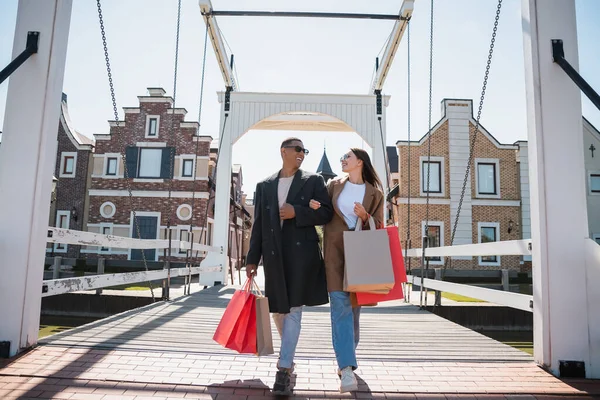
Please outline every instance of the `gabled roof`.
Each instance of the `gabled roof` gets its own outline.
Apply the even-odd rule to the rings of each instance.
[[[75,147],[79,150],[91,150],[94,146],[94,141],[78,132],[73,126],[69,114],[67,102],[67,95],[63,93],[61,103],[61,114],[60,121],[63,125],[65,131],[67,135]]]
[[[454,99],[446,98],[442,100],[443,105],[442,109],[444,113],[442,117],[431,129],[432,134],[436,132],[448,118],[446,114],[447,106],[448,102],[459,102],[468,103],[471,113],[469,120],[469,122],[475,126],[477,123],[472,114],[473,110],[472,103],[474,102],[470,99]],[[510,144],[502,144],[482,125],[480,120],[479,127],[479,132],[481,133],[497,147],[501,149],[516,149],[517,146]],[[405,145],[421,145],[426,142],[428,131],[417,141],[410,141],[400,140],[396,142],[397,146]]]

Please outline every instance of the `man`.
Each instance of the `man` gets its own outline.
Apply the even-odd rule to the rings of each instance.
[[[281,338],[281,346],[273,394],[290,395],[292,391],[290,383],[290,376],[294,365],[293,360],[300,333],[303,306],[314,306],[328,303],[328,297],[323,259],[315,226],[327,224],[333,218],[333,208],[322,176],[299,170],[305,156],[308,152],[300,139],[290,138],[283,141],[280,149],[283,165],[279,172],[257,184],[255,196],[255,212],[246,269],[248,278],[256,274],[257,266],[262,256],[265,276],[265,293],[269,301],[269,307]],[[310,209],[309,204],[311,199],[317,200],[322,206],[317,210]]]

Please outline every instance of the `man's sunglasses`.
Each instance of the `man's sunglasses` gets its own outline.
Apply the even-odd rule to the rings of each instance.
[[[295,150],[295,152],[300,153],[302,152],[303,153],[306,155],[309,154],[309,150],[297,145],[296,146],[292,146],[290,145],[288,146],[283,146],[283,148],[290,148]]]

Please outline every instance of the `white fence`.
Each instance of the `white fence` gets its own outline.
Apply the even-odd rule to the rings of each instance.
[[[47,280],[43,281],[42,297],[46,297],[56,295],[79,291],[98,289],[114,286],[159,280],[176,277],[184,277],[191,278],[191,276],[206,272],[222,272],[222,266],[208,267],[191,267],[156,270],[93,275],[87,276]],[[108,247],[134,249],[169,249],[169,240],[161,239],[139,239],[50,227],[48,231],[47,243],[57,243],[74,245]],[[171,249],[198,251],[198,254],[203,256],[210,252],[217,252],[222,254],[223,250],[221,247],[211,246],[198,243],[192,243],[185,241],[171,240]]]
[[[408,283],[421,286],[426,289],[456,294],[530,312],[533,312],[533,296],[479,287],[470,285],[447,282],[435,279],[423,278],[416,276],[408,275]],[[426,257],[478,256],[531,255],[531,240],[516,240],[510,241],[437,247],[426,248]],[[406,251],[407,257],[422,258],[423,249],[411,249]]]

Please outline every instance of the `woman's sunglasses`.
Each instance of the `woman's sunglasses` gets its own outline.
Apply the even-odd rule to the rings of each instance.
[[[345,154],[340,158],[340,162],[343,162],[347,160],[350,156],[349,154]]]
[[[289,148],[294,149],[297,153],[301,153],[301,152],[305,154],[305,155],[309,154],[309,150],[297,145],[295,146],[282,146],[285,148]]]

